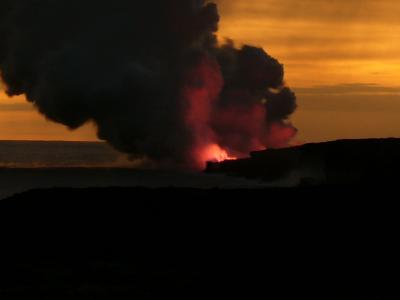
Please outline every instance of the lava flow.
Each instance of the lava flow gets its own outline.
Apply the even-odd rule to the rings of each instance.
[[[227,160],[235,160],[238,158],[229,156],[228,152],[220,147],[219,145],[215,144],[211,144],[206,147],[200,151],[200,160],[203,162],[209,162],[207,161],[216,162],[221,162]]]

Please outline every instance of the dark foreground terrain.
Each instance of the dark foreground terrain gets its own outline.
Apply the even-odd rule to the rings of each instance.
[[[218,174],[214,175],[191,172],[185,172],[154,170],[140,170],[132,168],[72,168],[0,168],[0,200],[12,196],[12,195],[34,189],[63,188],[80,188],[97,187],[97,188],[114,186],[123,187],[133,187],[162,188],[171,187],[182,188],[189,187],[201,189],[207,189],[216,187],[224,189],[253,188],[253,189],[266,187],[267,183],[261,181],[244,179],[237,177],[229,177],[222,174]]]
[[[368,251],[373,244],[373,233],[377,226],[368,223],[382,212],[391,211],[392,196],[387,196],[388,187],[346,186],[322,186],[310,188],[249,190],[109,188],[99,189],[66,189],[38,190],[18,195],[0,202],[1,253],[0,260],[0,299],[7,299],[129,299],[254,299],[258,298],[279,299],[305,298],[318,299],[396,300],[400,297],[360,297],[364,294],[375,294],[359,286],[373,269],[373,258]],[[386,221],[388,228],[397,219],[389,216]],[[368,242],[360,250],[356,245],[364,240]],[[385,205],[381,210],[377,204],[380,200]],[[366,195],[372,196],[372,201],[367,201]]]
[[[305,184],[313,185],[326,184],[377,184],[384,184],[390,182],[398,182],[400,166],[400,139],[394,138],[384,139],[365,139],[343,140],[307,144],[300,146],[281,149],[271,149],[251,153],[250,158],[218,163],[209,163],[207,169],[208,173],[221,173],[268,181],[276,181],[280,179],[291,177],[293,181],[300,185]]]

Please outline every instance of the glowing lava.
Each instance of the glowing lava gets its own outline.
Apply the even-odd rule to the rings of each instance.
[[[202,150],[200,154],[200,158],[202,162],[212,161],[213,162],[221,162],[227,160],[235,160],[238,158],[229,156],[228,152],[220,147],[219,145],[215,144],[211,144],[202,149]]]

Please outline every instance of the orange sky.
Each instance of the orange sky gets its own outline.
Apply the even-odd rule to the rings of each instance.
[[[400,85],[397,80],[400,70],[400,1],[395,0],[219,0],[221,15],[220,38],[229,37],[235,40],[237,44],[247,43],[263,47],[271,55],[280,60],[285,66],[287,83],[297,92],[299,109],[292,119],[293,123],[299,128],[298,140],[307,142],[349,138],[400,136]],[[96,140],[94,126],[88,125],[76,131],[72,132],[59,125],[47,121],[32,109],[31,105],[26,103],[22,97],[8,99],[4,93],[0,93],[0,139],[61,140]]]
[[[321,141],[344,138],[356,138],[400,136],[400,86],[397,81],[400,71],[400,1],[394,0],[254,0],[219,0],[222,13],[221,37],[231,37],[239,43],[254,44],[263,47],[271,55],[277,58],[285,65],[287,83],[297,92],[299,108],[292,120],[299,129],[299,141]]]
[[[35,110],[31,104],[26,102],[23,96],[10,98],[0,91],[0,140],[53,140],[76,141],[93,141],[97,140],[94,126],[90,123],[76,131],[72,131],[63,126],[47,120]]]

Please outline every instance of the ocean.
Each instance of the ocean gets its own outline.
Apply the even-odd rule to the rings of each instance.
[[[118,186],[123,187],[146,187],[151,188],[174,187],[207,188],[261,188],[267,186],[263,182],[219,175],[210,175],[199,172],[190,172],[150,169],[143,169],[143,162],[129,160],[127,156],[118,152],[105,143],[95,142],[60,142],[0,141],[0,200],[16,194],[34,189],[65,187],[77,188]]]
[[[0,168],[30,168],[87,167],[105,167],[132,166],[134,162],[128,160],[127,156],[120,153],[115,150],[106,143],[96,142],[69,142],[13,141],[0,141]]]

